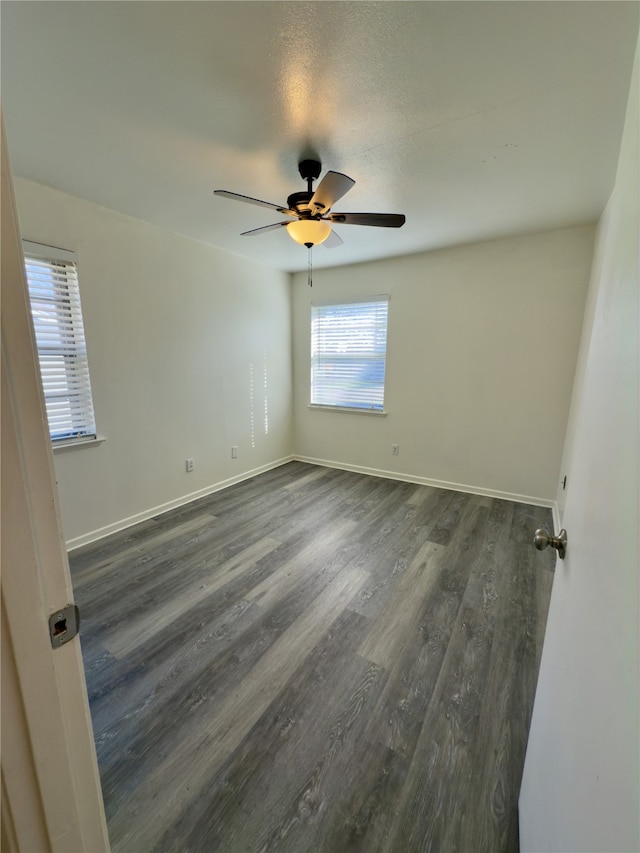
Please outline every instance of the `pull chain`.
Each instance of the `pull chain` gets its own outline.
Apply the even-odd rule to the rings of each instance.
[[[312,244],[307,244],[308,250],[308,286],[312,288]]]

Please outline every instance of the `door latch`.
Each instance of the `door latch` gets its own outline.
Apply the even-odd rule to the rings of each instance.
[[[49,630],[52,647],[55,649],[65,644],[78,634],[80,622],[80,616],[78,607],[74,604],[68,604],[67,606],[55,611],[50,616],[48,621],[49,625]]]

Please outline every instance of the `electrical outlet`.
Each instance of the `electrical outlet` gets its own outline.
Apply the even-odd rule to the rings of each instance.
[[[189,457],[186,461],[186,471],[189,472],[193,472],[194,468],[194,459]]]
[[[399,455],[399,445],[397,444],[392,444],[392,455],[396,456]]]
[[[238,446],[232,446],[231,451],[231,458],[234,459],[238,458]]]

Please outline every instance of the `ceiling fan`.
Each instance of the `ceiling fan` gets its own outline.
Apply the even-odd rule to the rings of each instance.
[[[314,191],[312,185],[321,173],[321,163],[314,159],[304,159],[299,164],[299,171],[302,178],[307,181],[307,190],[290,194],[285,206],[275,204],[225,190],[215,190],[213,194],[276,210],[290,219],[244,232],[240,236],[252,236],[285,227],[290,237],[296,242],[309,248],[322,243],[329,249],[340,245],[344,242],[332,228],[332,224],[360,225],[399,228],[406,222],[404,214],[380,213],[331,213],[332,205],[345,195],[355,183],[353,179],[339,172],[328,171]]]

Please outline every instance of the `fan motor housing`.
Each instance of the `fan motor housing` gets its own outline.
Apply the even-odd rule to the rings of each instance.
[[[308,213],[311,214],[312,212],[310,205],[310,201],[313,195],[313,192],[304,191],[291,194],[288,198],[287,202],[289,209],[295,210],[300,214]]]

